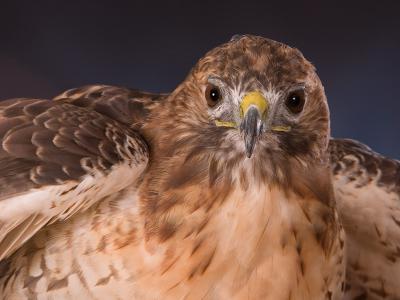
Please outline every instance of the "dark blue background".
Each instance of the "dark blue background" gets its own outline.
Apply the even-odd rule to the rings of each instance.
[[[399,86],[400,82],[400,1],[329,1],[269,1],[251,2],[246,0],[221,2],[211,1],[167,1],[136,3],[132,1],[47,1],[2,1],[0,7],[0,99],[15,97],[51,97],[66,89],[87,84],[100,83],[132,87],[158,92],[170,91],[182,80],[193,65],[206,51],[227,40],[235,33],[252,33],[278,40],[300,49],[308,59],[314,63],[325,86],[331,109],[333,136],[357,138],[382,153],[400,159],[400,121],[398,115],[400,108]]]

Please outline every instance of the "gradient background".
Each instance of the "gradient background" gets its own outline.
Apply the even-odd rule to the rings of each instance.
[[[209,49],[228,40],[235,33],[251,33],[271,38],[299,48],[315,65],[325,87],[331,109],[333,136],[358,139],[385,155],[400,158],[400,122],[398,114],[400,107],[400,1],[278,1],[251,2],[246,0],[221,2],[211,1],[167,1],[136,3],[132,1],[33,1],[0,1],[0,99],[15,97],[51,97],[67,89],[88,84],[99,83],[131,87],[157,92],[167,92],[173,90],[199,58]]]

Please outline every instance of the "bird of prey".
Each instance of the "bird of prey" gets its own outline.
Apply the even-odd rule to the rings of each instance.
[[[400,298],[400,286],[396,283],[400,275],[400,163],[383,157],[356,141],[330,139],[329,111],[323,87],[313,67],[298,50],[277,42],[257,36],[239,36],[207,53],[194,67],[186,78],[172,93],[159,95],[110,86],[91,86],[70,90],[52,100],[32,99],[14,99],[0,102],[0,292],[2,299],[395,299]]]

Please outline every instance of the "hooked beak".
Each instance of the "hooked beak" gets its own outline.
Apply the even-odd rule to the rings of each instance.
[[[240,108],[240,113],[242,120],[240,127],[240,129],[244,136],[245,148],[246,154],[249,159],[253,152],[255,145],[256,141],[262,130],[263,122],[263,118],[266,114],[268,109],[268,103],[264,96],[260,92],[254,91],[256,92],[251,92],[244,97],[241,103]]]

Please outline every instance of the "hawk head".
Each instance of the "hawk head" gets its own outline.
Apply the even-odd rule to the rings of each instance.
[[[163,118],[162,122],[154,119],[153,126],[158,131],[162,125],[164,131],[157,147],[164,148],[158,152],[170,157],[176,156],[182,162],[199,155],[207,156],[206,160],[209,164],[209,173],[219,174],[224,170],[230,177],[234,168],[246,164],[246,169],[253,169],[252,176],[259,174],[264,182],[278,181],[287,183],[293,179],[295,170],[303,169],[318,162],[326,162],[326,151],[330,134],[329,125],[329,112],[323,87],[312,64],[306,60],[298,50],[277,42],[258,36],[245,35],[237,37],[207,53],[195,66],[184,81],[168,98],[157,113],[158,118]]]
[[[244,36],[233,40],[224,47],[217,48],[206,55],[193,71],[192,76],[202,88],[201,93],[208,107],[209,118],[216,126],[236,129],[243,139],[245,154],[250,158],[259,142],[259,152],[269,149],[280,149],[293,154],[310,151],[314,142],[320,142],[315,145],[318,150],[325,143],[328,126],[328,112],[323,89],[316,75],[313,67],[302,55],[299,51],[282,44],[261,38]],[[316,133],[322,133],[322,140],[317,141]]]

